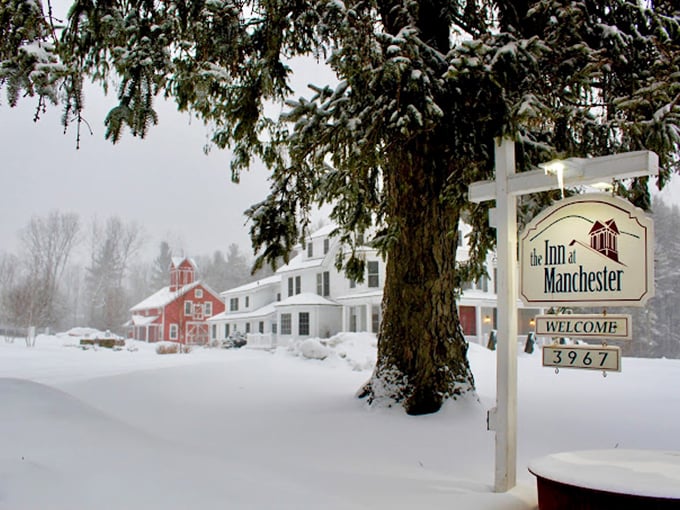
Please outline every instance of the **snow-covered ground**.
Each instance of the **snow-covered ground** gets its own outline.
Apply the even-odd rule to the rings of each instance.
[[[411,418],[398,409],[372,409],[353,396],[369,375],[375,356],[375,338],[364,335],[346,335],[325,346],[312,339],[294,348],[268,352],[249,350],[195,349],[189,354],[157,355],[154,345],[128,341],[125,350],[79,349],[77,335],[38,336],[35,347],[27,348],[22,340],[0,343],[0,509],[338,509],[532,509],[536,507],[535,478],[525,469],[531,460],[553,452],[612,448],[680,450],[680,360],[623,359],[623,371],[603,377],[599,372],[542,368],[539,353],[519,358],[518,487],[506,494],[493,493],[494,434],[486,430],[486,412],[495,401],[495,353],[472,344],[470,357],[479,395],[451,403],[435,415]]]

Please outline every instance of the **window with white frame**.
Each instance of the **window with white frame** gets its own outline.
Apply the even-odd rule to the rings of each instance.
[[[246,309],[249,308],[249,296],[245,296],[245,307]]]
[[[298,327],[300,336],[306,336],[310,334],[310,316],[308,312],[300,312],[298,319],[299,320]]]
[[[217,335],[217,325],[215,324],[213,324],[211,330],[211,337],[213,340],[216,339]]]
[[[251,330],[251,326],[250,323],[246,323],[245,326],[245,333],[248,334],[249,334]]]
[[[330,272],[326,271],[322,273],[317,273],[316,277],[317,283],[317,294],[326,297],[330,296]]]
[[[230,328],[229,324],[225,324],[224,327],[225,334],[225,338],[228,338],[230,333]]]
[[[190,301],[185,301],[184,306],[184,314],[187,315],[192,315],[193,311],[193,303]]]
[[[380,325],[381,317],[381,309],[380,305],[375,305],[375,304],[371,306],[371,325],[373,333],[378,333]]]
[[[236,298],[230,298],[230,311],[238,311],[239,305],[239,300],[236,296]]]
[[[313,242],[310,241],[307,245],[307,255],[309,258],[313,257]]]
[[[324,244],[324,254],[327,254],[329,250],[329,245],[330,243],[328,238],[325,238],[323,242]]]
[[[265,333],[264,332],[264,323],[263,321],[259,321],[258,326],[258,332],[261,334]]]
[[[198,298],[202,298],[203,296],[203,290],[199,288],[198,287],[195,291],[195,297]]]
[[[378,288],[380,284],[379,283],[379,261],[367,261],[368,275],[368,287],[374,288]]]
[[[169,338],[172,340],[176,340],[178,336],[178,325],[176,324],[171,324],[169,330]]]
[[[323,274],[323,296],[326,297],[330,296],[330,272],[326,271]]]
[[[294,292],[294,279],[291,277],[289,277],[288,280],[288,297],[289,297],[293,296]]]
[[[292,334],[292,322],[290,313],[281,313],[281,335],[288,335]]]
[[[301,292],[301,276],[296,276],[295,279],[295,294],[300,294]]]
[[[212,316],[213,312],[212,311],[212,302],[205,302],[203,306],[204,306],[204,313],[206,317],[208,317]]]

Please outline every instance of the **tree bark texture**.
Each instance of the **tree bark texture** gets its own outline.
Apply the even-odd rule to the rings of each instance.
[[[475,388],[467,357],[467,344],[460,326],[456,305],[456,253],[460,212],[454,204],[441,199],[449,166],[420,146],[401,151],[392,158],[393,165],[386,178],[390,225],[395,226],[395,239],[388,252],[383,301],[384,314],[378,341],[378,359],[374,373],[360,394],[370,402],[385,405],[401,403],[407,412],[414,415],[437,412],[445,400]]]

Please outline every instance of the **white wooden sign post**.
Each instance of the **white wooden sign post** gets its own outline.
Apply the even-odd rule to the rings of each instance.
[[[650,151],[638,151],[593,158],[571,158],[558,163],[554,172],[547,168],[515,173],[515,155],[514,142],[507,139],[497,139],[495,145],[495,181],[479,181],[469,186],[468,198],[475,203],[496,199],[496,207],[492,216],[492,226],[496,227],[498,292],[497,311],[498,326],[497,347],[497,384],[496,407],[490,411],[488,417],[489,429],[495,431],[495,492],[506,492],[516,485],[517,424],[517,302],[518,296],[517,273],[517,239],[516,196],[574,186],[589,185],[610,181],[615,178],[621,179],[658,174],[658,156]]]

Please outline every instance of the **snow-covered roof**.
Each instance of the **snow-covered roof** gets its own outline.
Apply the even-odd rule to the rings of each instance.
[[[326,225],[315,231],[310,234],[309,238],[316,239],[322,237],[326,237],[330,236],[337,227],[336,225],[331,223],[331,224]]]
[[[196,281],[181,288],[175,291],[170,291],[170,286],[166,286],[137,304],[130,309],[131,312],[155,308],[161,308],[184,294],[201,283],[200,281]]]
[[[178,267],[182,262],[187,261],[191,264],[194,269],[197,269],[197,265],[193,259],[189,257],[172,257],[171,261],[174,267]]]
[[[267,286],[273,285],[280,284],[281,280],[281,277],[277,275],[273,275],[268,277],[252,282],[242,285],[238,287],[232,288],[222,292],[221,295],[237,293],[241,292],[245,292],[258,289]]]
[[[263,317],[275,314],[275,303],[271,303],[252,311],[232,313],[226,311],[211,317],[206,321],[210,322],[218,322],[228,320],[241,320],[251,318]]]
[[[287,298],[282,301],[275,303],[274,306],[277,307],[301,305],[312,305],[335,306],[340,306],[339,304],[315,293],[302,293]]]
[[[334,298],[339,301],[348,300],[368,298],[378,297],[382,296],[382,289],[374,289],[370,290],[348,294],[347,294]]]
[[[322,266],[324,259],[320,258],[306,259],[304,255],[301,253],[296,256],[287,264],[283,266],[277,270],[277,274],[303,269],[317,267]]]
[[[152,316],[133,315],[131,320],[132,324],[132,325],[139,326],[144,326],[152,323],[156,320],[157,320],[159,316]]]

